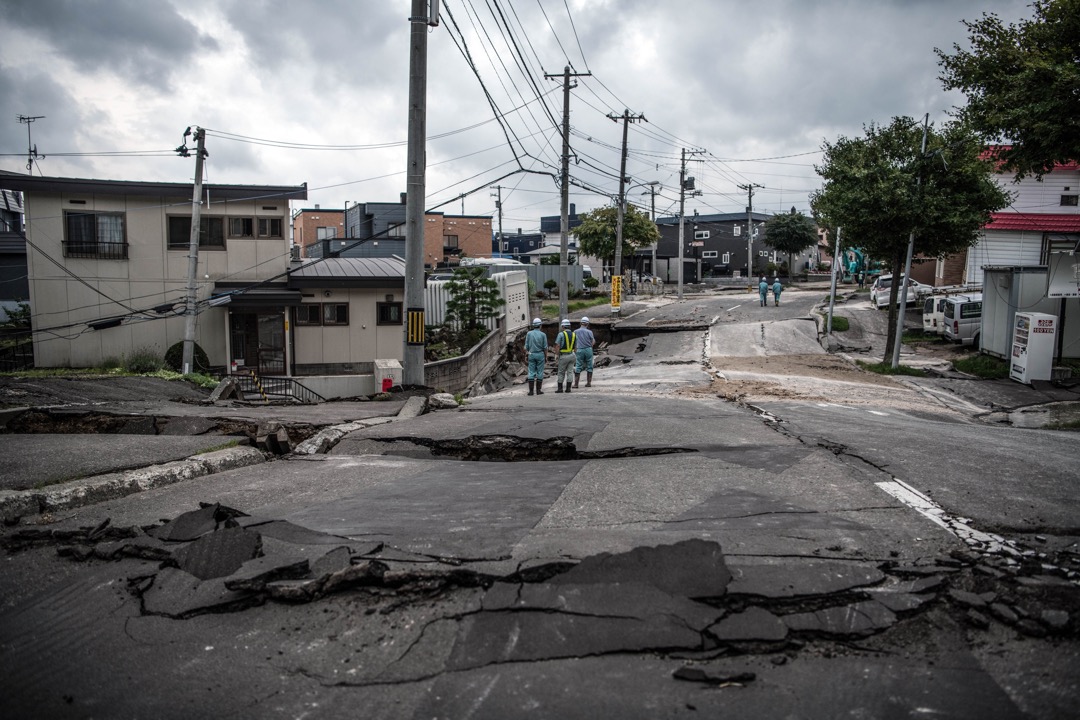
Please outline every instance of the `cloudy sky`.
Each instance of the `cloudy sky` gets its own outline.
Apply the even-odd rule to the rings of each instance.
[[[1009,23],[1032,14],[1023,0],[443,0],[440,26],[429,31],[427,206],[454,213],[496,215],[493,184],[503,186],[504,231],[537,231],[541,215],[558,214],[559,192],[551,174],[559,171],[562,82],[544,78],[568,65],[583,76],[571,94],[572,198],[579,212],[610,202],[617,189],[621,125],[606,116],[627,110],[648,120],[630,125],[628,172],[634,183],[658,182],[657,214],[677,210],[680,150],[699,150],[689,168],[703,194],[687,201],[687,213],[742,212],[747,198],[738,185],[758,184],[753,207],[766,213],[808,208],[808,193],[820,186],[813,169],[823,141],[861,134],[863,124],[905,114],[941,123],[963,96],[942,92],[934,49],[967,44],[962,21],[991,11]],[[55,176],[191,182],[194,162],[172,153],[187,125],[207,127],[210,183],[309,184],[309,200],[301,206],[341,207],[347,202],[395,201],[405,186],[410,2],[404,0],[5,0],[0,22],[0,169],[26,172],[27,128],[42,155],[33,172]],[[635,186],[629,197],[647,206],[649,194]],[[28,126],[18,116],[45,116]]]

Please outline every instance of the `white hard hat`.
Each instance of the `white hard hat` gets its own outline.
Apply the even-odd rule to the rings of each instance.
[[[587,316],[583,316],[580,320],[579,322],[582,324],[589,324],[590,320]]]
[[[571,323],[569,319],[564,318],[561,322],[561,326],[564,327],[568,327],[572,324]]]
[[[540,318],[534,318],[531,325],[538,326],[542,324],[542,322]]]

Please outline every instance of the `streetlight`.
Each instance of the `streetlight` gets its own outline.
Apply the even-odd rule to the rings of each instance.
[[[620,193],[617,199],[617,212],[616,243],[614,263],[612,270],[612,292],[614,296],[616,283],[622,283],[613,279],[617,276],[621,278],[622,272],[622,250],[624,217],[626,205],[626,193],[636,187],[654,186],[659,184],[658,180],[646,183],[635,183],[624,189],[620,188]],[[619,307],[613,303],[612,314],[619,313]]]

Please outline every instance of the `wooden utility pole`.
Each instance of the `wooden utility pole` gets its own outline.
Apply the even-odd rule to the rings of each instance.
[[[407,167],[406,191],[405,287],[406,327],[403,354],[403,384],[407,386],[425,386],[424,360],[425,338],[424,250],[424,229],[426,190],[426,92],[428,24],[431,20],[428,0],[412,0],[410,21],[410,59]]]
[[[678,247],[677,297],[681,300],[683,296],[684,270],[685,202],[686,190],[690,190],[692,197],[700,194],[694,187],[694,178],[686,178],[687,149],[683,148],[681,156],[680,175],[680,193]],[[700,151],[690,151],[691,155],[704,152]]]
[[[637,121],[646,121],[644,115],[631,115],[628,109],[624,109],[624,113],[620,116],[609,114],[609,118],[616,122],[623,121],[620,171],[617,216],[615,253],[612,274],[612,295],[611,310],[613,314],[617,314],[620,310],[622,292],[620,287],[622,272],[622,251],[624,220],[626,201],[625,197],[628,127],[629,123]],[[616,277],[621,279],[616,281]]]
[[[752,201],[753,193],[755,188],[765,187],[763,185],[752,183],[736,186],[740,189],[746,190],[748,194],[747,215],[747,233],[748,255],[747,277],[748,279],[748,291],[753,291],[753,269],[752,256],[753,234]]]
[[[571,85],[571,77],[591,76],[591,73],[571,73],[569,66],[565,66],[562,76],[545,74],[546,79],[562,78],[564,99],[562,133],[562,158],[560,178],[561,192],[560,255],[560,265],[558,287],[560,302],[560,318],[565,318],[568,313],[568,284],[567,280],[569,213],[569,106],[570,90],[577,85]]]
[[[185,329],[183,341],[182,372],[186,374],[193,372],[193,365],[197,309],[197,283],[198,255],[201,230],[201,214],[203,167],[205,155],[205,129],[196,127],[194,135],[197,142],[192,208],[191,227],[188,258],[185,318]]]

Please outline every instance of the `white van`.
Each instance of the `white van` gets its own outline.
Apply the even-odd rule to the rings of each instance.
[[[968,295],[957,295],[947,297],[943,309],[943,334],[946,340],[976,347],[980,347],[980,340],[982,317],[982,292]]]
[[[951,296],[945,295],[934,295],[926,298],[923,310],[923,327],[924,333],[942,335],[944,332],[944,310],[945,302]]]

